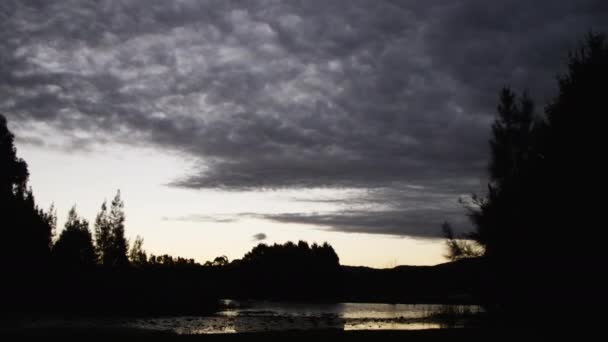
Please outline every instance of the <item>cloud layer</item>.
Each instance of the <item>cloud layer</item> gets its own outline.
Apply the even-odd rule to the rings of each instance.
[[[185,188],[245,190],[324,187],[374,190],[369,203],[385,203],[385,215],[371,210],[326,216],[309,213],[288,213],[267,218],[285,222],[309,223],[343,231],[376,232],[403,235],[432,236],[428,222],[446,219],[459,220],[457,196],[479,190],[487,158],[487,138],[499,87],[506,85],[529,89],[536,98],[544,101],[553,91],[554,79],[568,52],[588,29],[607,30],[608,4],[604,1],[513,1],[497,3],[485,1],[255,1],[9,1],[0,3],[0,109],[25,133],[23,141],[34,144],[51,144],[52,138],[39,138],[44,130],[59,132],[67,149],[113,141],[142,144],[189,155],[199,161],[199,169],[172,184]],[[409,200],[395,199],[395,193],[407,193]],[[413,211],[422,204],[432,210]],[[412,191],[413,184],[424,191]]]

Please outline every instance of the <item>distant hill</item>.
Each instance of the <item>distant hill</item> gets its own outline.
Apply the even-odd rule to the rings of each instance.
[[[475,296],[475,286],[485,283],[481,279],[485,276],[483,260],[478,258],[464,259],[459,261],[440,264],[433,266],[399,266],[389,269],[380,269],[358,266],[341,266],[335,261],[327,263],[326,267],[317,266],[283,256],[279,258],[272,257],[270,262],[266,261],[251,265],[240,260],[236,261],[225,267],[214,268],[205,268],[204,277],[213,281],[209,283],[214,285],[213,291],[221,298],[240,298],[276,300],[358,302],[417,303],[444,303],[469,304],[481,302]],[[262,253],[265,259],[267,253]]]
[[[479,283],[484,274],[484,263],[482,259],[472,258],[430,266],[400,266],[390,269],[377,269],[365,267],[342,266],[344,283],[344,299],[348,301],[363,301],[407,303],[474,303],[478,301],[473,295],[475,291],[475,285]]]

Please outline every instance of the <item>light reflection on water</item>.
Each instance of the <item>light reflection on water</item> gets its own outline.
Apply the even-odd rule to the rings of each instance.
[[[7,320],[0,323],[0,328],[4,326],[23,329],[36,328],[115,328],[120,327],[170,331],[180,334],[201,334],[276,331],[281,330],[303,330],[326,329],[349,330],[400,330],[433,329],[447,327],[460,327],[483,310],[478,306],[383,304],[359,303],[317,304],[303,304],[283,302],[253,301],[240,302],[225,300],[225,309],[211,316],[189,316],[130,318],[67,318],[55,317]]]
[[[439,319],[437,314],[448,312],[452,313],[451,319],[454,319],[454,313],[464,313],[468,315],[483,312],[479,306],[414,305],[400,304],[350,303],[326,304],[310,304],[279,302],[257,301],[238,302],[225,299],[226,308],[213,316],[205,317],[181,317],[150,319],[142,319],[131,322],[128,326],[147,329],[171,330],[181,334],[229,333],[288,330],[336,329],[343,330],[402,330],[433,329],[445,327],[445,322]],[[456,317],[450,324],[456,327],[463,323]]]

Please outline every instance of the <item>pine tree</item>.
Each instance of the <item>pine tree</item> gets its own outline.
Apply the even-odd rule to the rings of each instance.
[[[597,224],[603,221],[603,201],[596,196],[604,190],[601,184],[607,170],[603,158],[605,151],[604,136],[605,118],[608,110],[608,39],[603,34],[590,34],[578,50],[570,54],[567,73],[559,78],[559,93],[546,107],[544,116],[535,121],[533,102],[525,95],[519,98],[508,89],[502,91],[496,120],[492,129],[488,192],[485,196],[473,199],[477,206],[470,214],[476,229],[471,236],[485,248],[485,259],[492,274],[483,285],[492,301],[499,304],[503,309],[521,313],[523,307],[539,316],[552,314],[569,305],[577,310],[603,296],[606,287],[602,285],[600,270],[605,267],[604,234]]]
[[[503,88],[500,93],[496,119],[492,125],[492,137],[490,141],[491,153],[488,169],[489,173],[488,193],[484,196],[472,196],[473,206],[468,206],[469,216],[475,225],[476,231],[456,237],[447,221],[441,228],[447,240],[447,252],[446,257],[452,260],[483,255],[500,257],[507,256],[525,235],[530,222],[524,222],[520,219],[530,212],[531,193],[538,156],[537,146],[539,121],[535,115],[533,102],[525,92],[519,98],[510,88]],[[523,250],[519,248],[518,253],[523,254]]]
[[[96,216],[94,227],[96,255],[99,264],[107,267],[111,265],[111,227],[109,219],[109,215],[106,201],[104,201],[101,206],[100,212]]]
[[[96,258],[91,233],[89,229],[89,224],[87,220],[79,217],[74,206],[69,212],[68,217],[63,230],[60,235],[53,249],[53,258],[58,266],[74,270],[79,270],[93,267],[96,263]]]
[[[499,104],[497,108],[498,115],[492,126],[491,155],[489,166],[490,181],[488,185],[488,193],[485,198],[477,197],[472,198],[479,208],[470,211],[470,216],[476,226],[476,230],[470,237],[484,247],[487,256],[506,255],[518,242],[524,235],[529,222],[522,222],[521,218],[530,211],[529,201],[533,185],[536,160],[538,154],[536,144],[537,126],[535,118],[533,102],[525,92],[520,98],[507,87],[501,91]]]
[[[117,267],[122,267],[129,264],[128,255],[128,243],[125,237],[125,229],[124,222],[125,224],[124,204],[121,198],[120,190],[118,190],[112,202],[109,214],[110,238],[111,265]]]

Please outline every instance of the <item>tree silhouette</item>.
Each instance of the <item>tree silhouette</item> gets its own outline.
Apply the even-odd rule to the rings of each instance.
[[[534,188],[534,165],[538,164],[537,159],[539,154],[535,145],[537,131],[534,118],[534,104],[525,92],[519,99],[510,89],[506,88],[501,91],[497,118],[492,126],[491,157],[489,168],[490,182],[488,186],[488,196],[484,199],[474,196],[474,202],[478,208],[469,214],[478,230],[470,236],[485,248],[485,255],[500,257],[509,255],[520,242],[522,238],[529,238],[529,221],[522,221],[522,217],[529,217],[530,212],[529,193]],[[520,249],[518,253],[524,253]]]
[[[108,216],[110,229],[110,247],[109,251],[110,257],[110,265],[117,267],[122,267],[129,264],[128,255],[128,243],[125,237],[125,228],[124,224],[125,220],[124,207],[124,203],[121,198],[120,194],[120,190],[118,190],[111,204],[110,211]]]
[[[605,166],[605,143],[606,115],[608,111],[608,41],[605,35],[590,33],[578,49],[570,53],[567,72],[558,78],[559,92],[546,108],[546,120],[540,132],[540,152],[542,162],[538,168],[539,189],[530,195],[536,205],[532,222],[543,229],[534,230],[529,249],[534,250],[532,244],[543,241],[543,249],[534,253],[539,265],[561,265],[545,267],[546,271],[539,275],[541,285],[550,288],[549,294],[558,295],[575,304],[605,302],[605,283],[600,270],[604,268],[607,260],[605,252],[605,234],[600,222],[604,222],[604,192],[605,186],[601,185],[608,171]],[[564,277],[564,269],[568,269],[568,274]]]
[[[160,266],[166,268],[166,267],[177,269],[185,266],[190,267],[197,267],[202,266],[193,259],[189,259],[181,257],[173,257],[167,254],[162,255],[158,256],[151,254],[146,265],[155,267]]]
[[[48,262],[52,240],[53,213],[46,213],[36,205],[32,191],[27,185],[29,174],[27,165],[25,161],[17,157],[13,134],[9,131],[5,117],[0,114],[0,207],[2,208],[3,232],[2,246],[0,246],[0,257],[9,269],[20,270],[26,267],[42,267]]]
[[[240,260],[235,260],[229,265],[237,270],[238,278],[235,285],[245,283],[249,286],[245,289],[238,289],[237,292],[255,297],[292,299],[336,297],[341,288],[341,270],[338,257],[333,248],[327,242],[320,246],[315,243],[309,246],[307,242],[301,241],[296,244],[289,242],[282,244],[267,245],[262,243],[257,245]]]
[[[452,261],[456,261],[461,259],[478,257],[482,256],[485,251],[481,245],[472,239],[472,234],[465,234],[467,235],[456,237],[449,223],[445,222],[442,226],[442,230],[446,240],[447,252],[444,256]]]
[[[2,167],[0,170],[0,194],[4,200],[19,193],[25,193],[29,175],[26,162],[16,156],[16,149],[14,145],[14,136],[8,129],[6,118],[0,113],[0,159]]]
[[[54,261],[59,267],[74,270],[80,270],[92,268],[96,263],[96,257],[91,234],[89,227],[88,221],[79,217],[74,206],[69,212],[65,226],[54,246],[52,253]]]
[[[49,249],[52,249],[54,244],[54,239],[56,238],[57,220],[57,212],[55,207],[52,203],[47,212],[43,212],[43,219],[49,227],[50,228],[50,232]]]
[[[110,266],[111,262],[110,260],[111,254],[110,250],[111,248],[111,228],[108,215],[107,204],[105,200],[101,206],[100,212],[96,216],[94,225],[95,241],[96,254],[98,259],[99,264],[106,266]]]
[[[213,261],[209,261],[205,262],[204,266],[211,267],[221,267],[225,266],[229,264],[229,262],[228,258],[224,255],[215,257]]]
[[[125,237],[125,223],[124,204],[120,195],[119,189],[111,203],[109,210],[105,201],[102,203],[100,211],[97,215],[95,221],[95,244],[97,256],[100,264],[106,267],[122,267],[129,264],[129,248],[128,243]]]
[[[491,152],[488,191],[485,196],[472,198],[475,205],[469,213],[476,230],[468,236],[485,248],[484,256],[490,267],[492,280],[487,282],[487,290],[492,301],[500,303],[502,307],[518,310],[525,304],[532,312],[556,305],[583,305],[597,300],[602,292],[597,271],[605,266],[606,257],[602,252],[605,233],[599,230],[597,224],[602,221],[602,201],[592,200],[600,189],[598,182],[605,177],[603,137],[605,128],[605,117],[608,110],[608,45],[605,35],[590,33],[578,49],[570,54],[567,72],[558,78],[559,94],[546,106],[544,116],[535,115],[533,102],[525,93],[518,98],[510,89],[502,89],[497,119],[492,126]]]
[[[129,260],[132,265],[142,266],[147,264],[148,257],[146,253],[143,249],[143,237],[137,236],[129,252]]]

